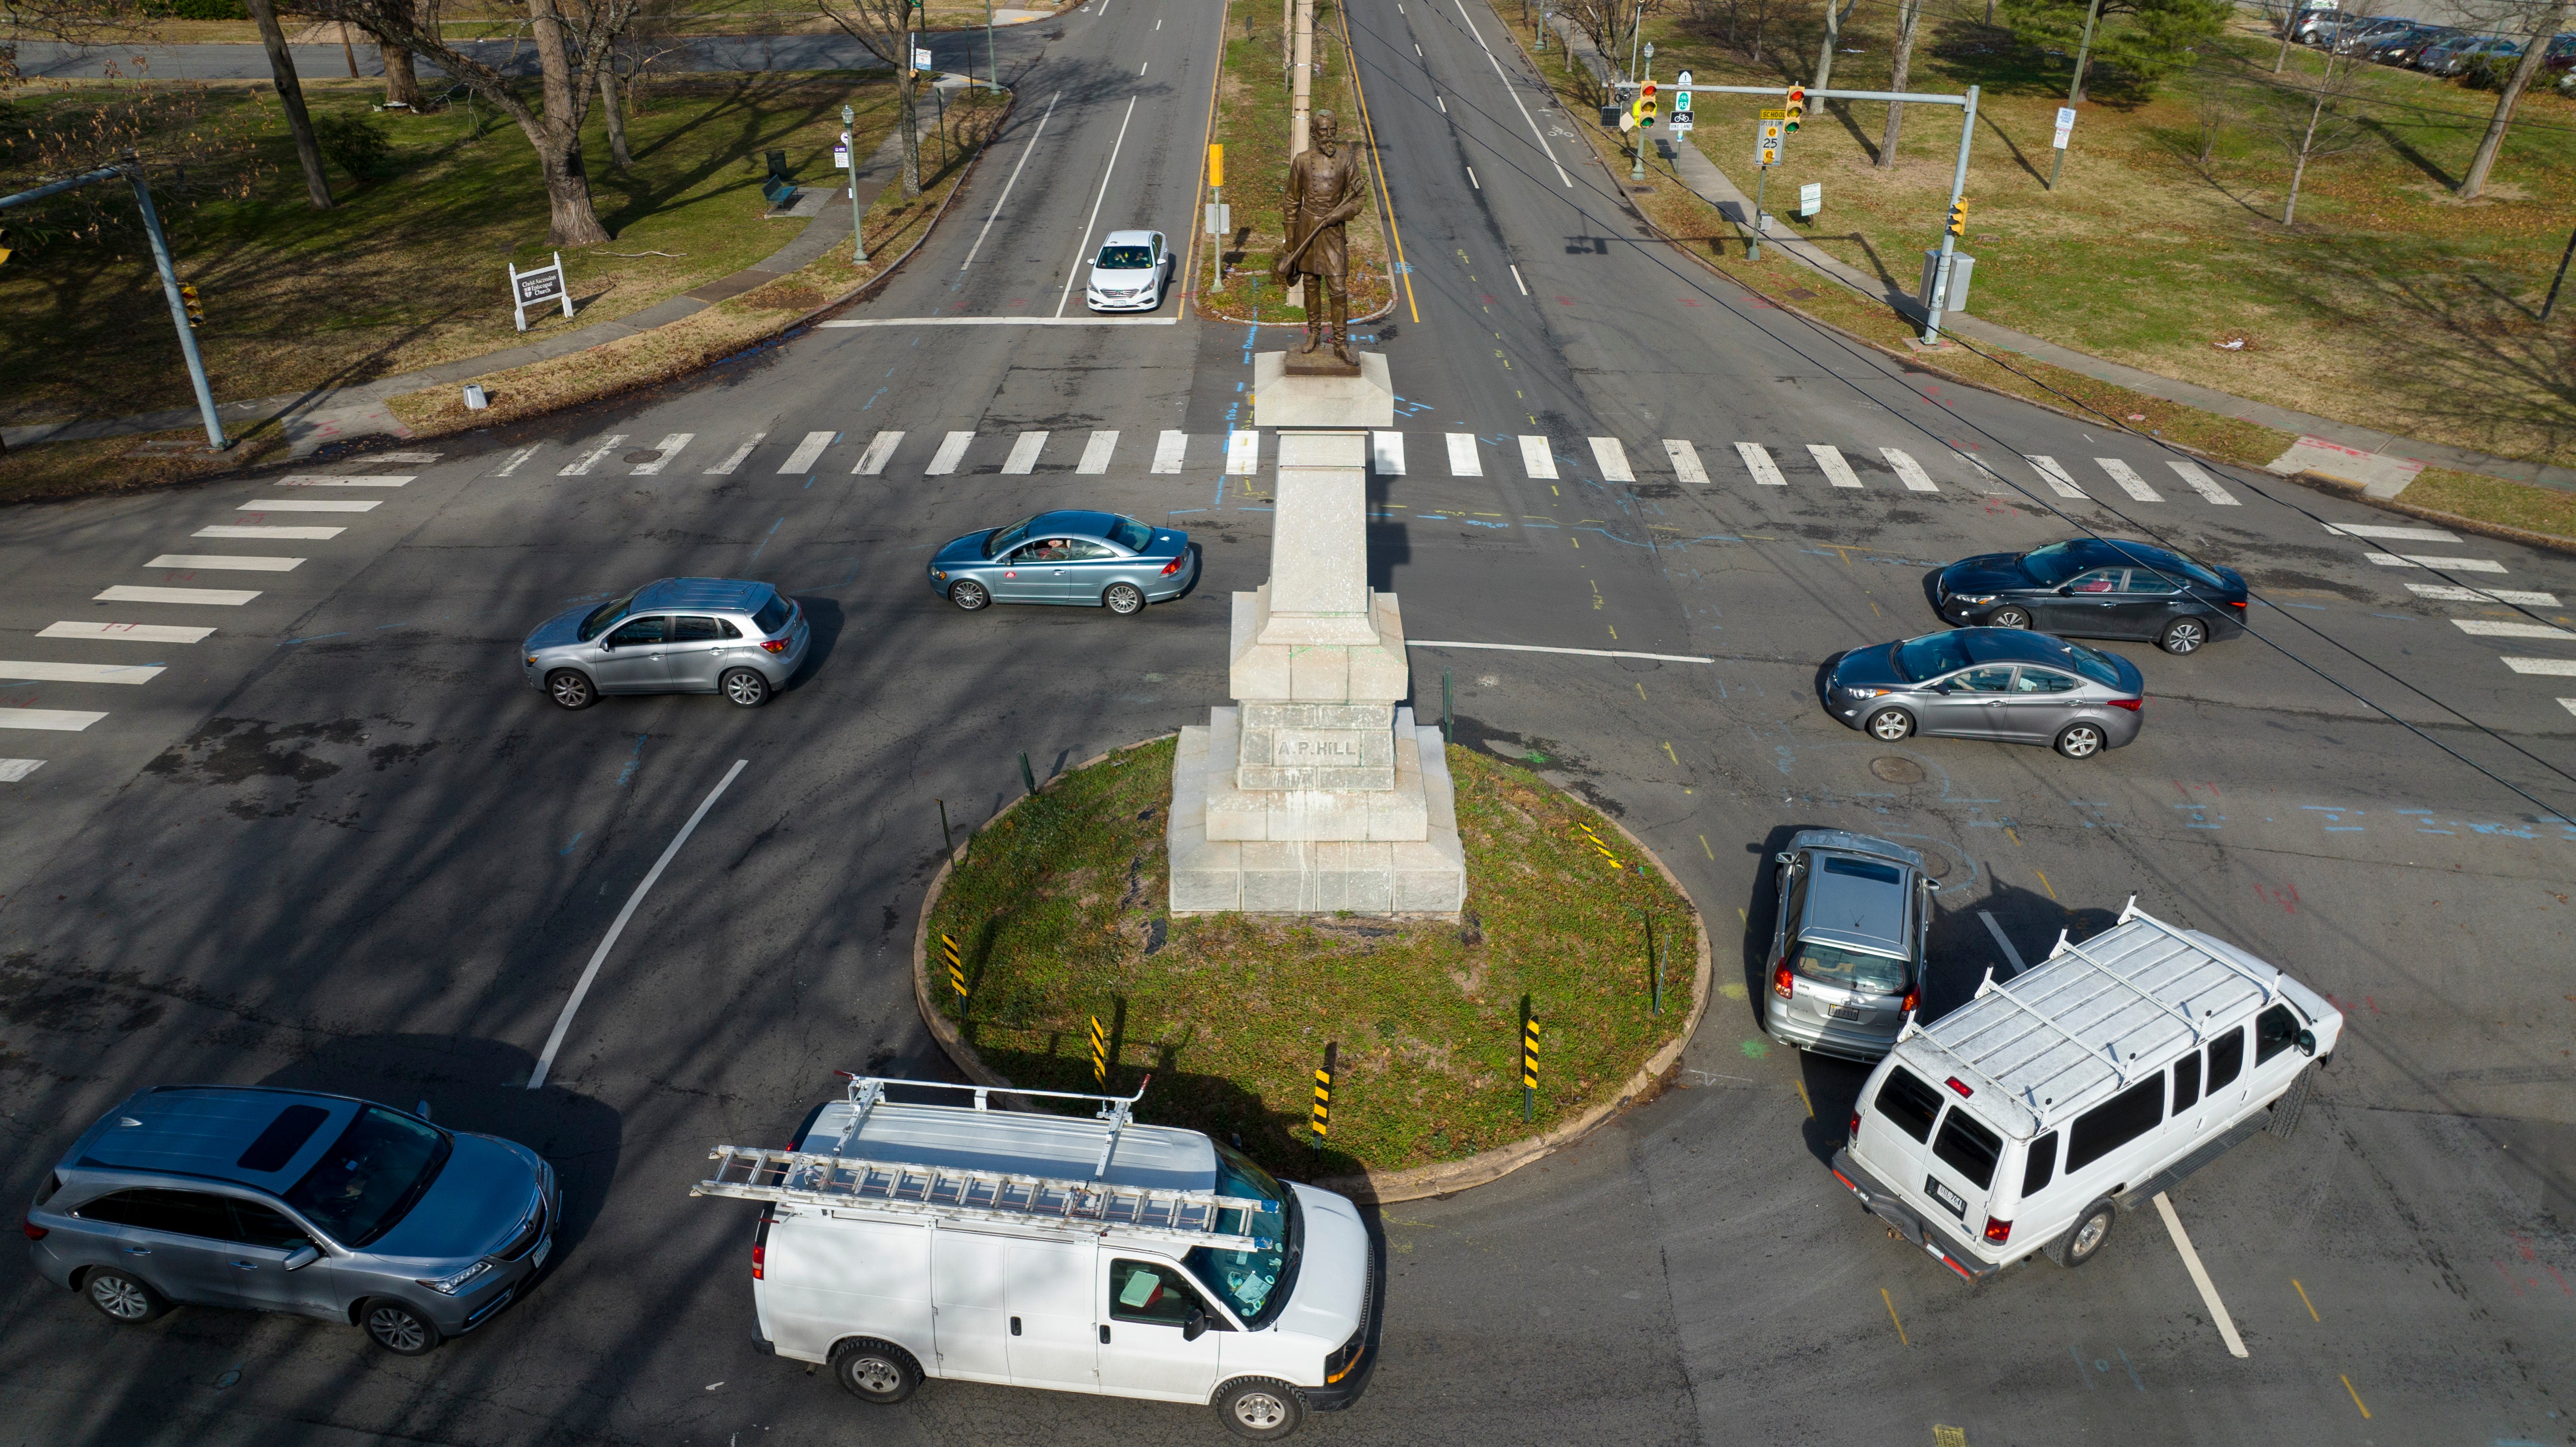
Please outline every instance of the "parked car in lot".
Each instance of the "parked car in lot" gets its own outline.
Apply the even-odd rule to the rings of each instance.
[[[2098,1256],[2117,1221],[2268,1125],[2282,1135],[2294,1128],[2307,1066],[2330,1061],[2344,1017],[2326,999],[2275,967],[2205,933],[2179,929],[2138,911],[2133,900],[2114,927],[2078,945],[2062,940],[2048,960],[2002,984],[1987,979],[1971,1001],[1901,1040],[1866,1081],[1831,1170],[1867,1211],[1967,1281],[1979,1281],[2038,1252],[2072,1268]]]
[[[1872,1063],[1888,1051],[1917,1007],[1936,882],[1926,877],[1921,853],[1889,841],[1835,830],[1800,830],[1775,857],[1776,912],[1770,955],[1771,987],[1765,998],[1765,1033],[1800,1050]]]
[[[2314,43],[2343,54],[2366,53],[2372,46],[2395,35],[2417,27],[2421,22],[2395,17],[2366,17],[2349,16],[2319,27]]]
[[[2334,5],[2303,5],[2294,9],[2284,22],[2285,29],[2291,39],[2300,44],[2316,45],[2329,38],[2338,27],[2351,23],[2354,19]]]
[[[35,1269],[118,1323],[146,1322],[177,1302],[283,1312],[357,1325],[387,1351],[417,1356],[482,1324],[516,1296],[549,1255],[562,1204],[554,1170],[531,1149],[495,1137],[445,1130],[416,1114],[337,1095],[251,1087],[171,1085],[137,1092],[85,1131],[42,1182],[24,1223]]]
[[[812,628],[801,607],[767,583],[715,578],[671,578],[654,582],[603,603],[567,610],[537,627],[521,646],[526,680],[565,709],[587,709],[601,694],[719,693],[742,707],[758,707],[795,674],[807,654]]]
[[[1086,287],[1086,303],[1094,311],[1150,311],[1159,308],[1176,262],[1159,231],[1123,230],[1110,233],[1093,261]]]
[[[1147,604],[1177,597],[1195,580],[1196,556],[1185,531],[1156,528],[1133,518],[1109,512],[1069,510],[1036,514],[1005,527],[982,530],[953,539],[939,549],[926,567],[931,590],[966,611],[978,611],[993,602],[1102,606],[1119,615],[1138,614]]]
[[[2154,641],[2168,653],[2185,656],[2210,641],[2241,634],[2248,597],[2243,577],[2232,569],[2212,568],[2148,543],[2082,538],[2050,544],[2023,554],[1983,554],[1949,565],[1935,578],[1935,607],[1946,621],[1998,627],[2033,628],[2066,636]]]
[[[2444,76],[2459,76],[2476,58],[2483,57],[2496,67],[2508,69],[2523,54],[2522,40],[2500,36],[2461,36],[2424,49],[2416,58],[2415,67],[2428,73]]]
[[[2459,27],[2419,24],[2369,41],[2360,51],[2375,63],[2393,66],[2411,66],[2425,50],[2465,34]]]
[[[1840,721],[1888,743],[1917,734],[2051,745],[2068,758],[2084,759],[2133,741],[2141,724],[2143,677],[2129,661],[2054,637],[2019,629],[1978,627],[1854,649],[1834,662],[1824,685],[1827,707]]]

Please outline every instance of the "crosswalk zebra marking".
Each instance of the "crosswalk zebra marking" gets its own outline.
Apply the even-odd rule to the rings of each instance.
[[[111,602],[193,604],[228,606],[243,606],[262,594],[257,590],[226,590],[121,585],[109,587],[93,597],[92,601]]]
[[[1610,437],[1590,437],[1588,441],[1596,463],[1604,480],[1610,482],[1633,483],[1635,478],[1627,459],[1623,444],[1619,439]]]
[[[1863,485],[1837,447],[1810,443],[1807,449],[1832,486],[1839,488],[1859,489]]]
[[[2553,608],[2561,607],[2557,594],[2541,591],[2507,590],[2478,590],[2460,586],[2408,583],[2404,587],[2417,596],[2441,601],[2484,602]]]
[[[882,430],[876,433],[853,468],[853,475],[881,476],[885,467],[906,434],[899,430]]]
[[[2576,659],[2516,657],[2506,655],[2501,661],[2518,674],[2541,676],[2576,676]],[[0,714],[6,714],[11,710],[0,709]]]
[[[190,536],[209,539],[316,540],[329,540],[346,531],[345,527],[307,527],[276,525],[214,525],[198,529]]]
[[[103,712],[0,707],[0,728],[45,731],[80,732],[109,716]]]
[[[1077,475],[1104,475],[1108,470],[1120,433],[1115,430],[1092,430],[1076,468]]]
[[[2126,461],[2116,458],[2095,458],[2096,462],[2131,499],[2143,502],[2162,502],[2162,497]]]
[[[165,669],[158,665],[128,665],[0,660],[0,679],[31,681],[139,685],[147,682]]]
[[[1883,447],[1879,450],[1883,458],[1887,461],[1907,490],[1921,492],[1937,492],[1937,486],[1917,461],[1905,452],[1895,448]]]
[[[970,431],[952,431],[947,433],[926,470],[925,475],[949,475],[955,473],[975,434]]]
[[[839,435],[836,431],[817,431],[808,433],[776,471],[780,474],[802,473],[808,470]]]
[[[1519,435],[1517,439],[1525,474],[1532,480],[1557,480],[1558,474],[1548,438],[1543,436]]]
[[[379,500],[305,499],[256,499],[239,505],[236,511],[332,513],[359,513],[371,511],[382,505]]]
[[[633,467],[631,476],[651,476],[660,474],[694,438],[694,433],[677,433],[667,435],[656,445],[656,455],[652,460],[637,464]]]
[[[1786,487],[1786,480],[1767,449],[1759,443],[1739,442],[1734,445],[1744,466],[1756,485]]]
[[[1958,447],[1951,447],[1952,454],[1971,471],[1971,481],[1985,494],[1993,495],[2012,490],[1995,471],[1971,453]]]
[[[2365,559],[2376,565],[2401,568],[2426,567],[2452,572],[2503,573],[2508,570],[2498,561],[2470,558],[2419,555],[2403,555],[2370,551],[2364,553]]]
[[[1404,433],[1397,431],[1372,431],[1371,436],[1371,470],[1379,476],[1401,476],[1405,474]]]
[[[46,761],[27,759],[0,759],[0,783],[22,782]]]
[[[2024,454],[2025,459],[2041,476],[2058,497],[2089,500],[2089,496],[2078,487],[2067,470],[2052,457]]]
[[[2221,485],[2193,462],[2176,459],[2166,459],[2167,465],[2187,486],[2214,505],[2231,506],[2240,505],[2238,500]]]
[[[1708,485],[1709,480],[1693,443],[1684,439],[1664,439],[1662,444],[1678,478],[1685,483],[1702,486]]]
[[[520,449],[509,456],[502,466],[489,475],[498,478],[512,477],[521,466],[539,450],[539,446],[531,445]]]
[[[2441,529],[2410,527],[2363,525],[2343,525],[2325,524],[2325,529],[2329,534],[2370,538],[2374,540],[2455,543],[2461,540],[2454,534]]]
[[[1163,430],[1159,436],[1149,473],[1157,475],[1177,475],[1183,470],[1188,435],[1178,430]]]
[[[1259,471],[1259,432],[1253,429],[1234,429],[1228,434],[1226,472],[1231,475],[1253,475]]]
[[[2576,632],[2541,624],[2488,620],[2453,618],[2451,622],[2465,633],[2473,636],[2510,638],[2559,640],[2576,642]]]
[[[625,440],[625,434],[611,434],[586,453],[582,454],[560,469],[557,475],[567,477],[586,476],[608,453]]]
[[[1045,443],[1051,434],[1043,430],[1024,430],[1018,434],[1001,469],[1005,475],[1027,475],[1033,473]]]
[[[758,445],[765,441],[766,432],[754,432],[716,465],[705,470],[704,476],[725,476],[733,474],[748,458]]]
[[[1446,449],[1450,475],[1454,477],[1479,477],[1483,475],[1475,435],[1468,433],[1448,433],[1446,437]]]
[[[192,644],[218,631],[212,627],[81,621],[58,621],[39,631],[36,636],[44,638],[74,638],[86,640]]]
[[[416,475],[312,475],[290,475],[277,479],[273,485],[284,487],[334,487],[399,488],[416,479]]]
[[[280,572],[291,571],[307,560],[296,557],[173,554],[162,554],[143,565],[149,569],[182,569],[191,570]]]

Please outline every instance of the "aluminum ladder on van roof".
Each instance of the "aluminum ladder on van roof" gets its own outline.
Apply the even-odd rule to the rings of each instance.
[[[1269,1250],[1271,1240],[1222,1229],[1225,1211],[1241,1212],[1243,1222],[1275,1206],[1272,1202],[1199,1191],[1126,1186],[954,1167],[894,1163],[771,1148],[719,1145],[710,1152],[716,1166],[710,1177],[690,1187],[692,1196],[716,1196],[827,1208],[849,1207],[950,1220],[1081,1228],[1181,1244],[1231,1250]]]

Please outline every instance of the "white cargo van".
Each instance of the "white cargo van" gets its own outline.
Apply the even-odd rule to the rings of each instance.
[[[2303,1069],[2332,1056],[2342,1013],[2281,971],[2199,931],[2178,930],[2137,910],[2133,899],[2114,927],[2078,946],[2062,938],[2049,960],[1999,986],[1988,976],[1969,1003],[1903,1038],[1867,1081],[1832,1172],[1871,1213],[1971,1282],[2041,1251],[2070,1268],[2097,1255],[2116,1220],[2266,1126],[2266,1112],[2297,1084],[2303,1092],[2270,1121],[2284,1134],[2304,1093]]]
[[[1279,1182],[1245,1157],[1195,1131],[1133,1124],[1135,1096],[1123,1098],[852,1077],[847,1097],[822,1108],[794,1150],[717,1146],[715,1171],[691,1193],[763,1201],[751,1265],[761,1337],[778,1356],[831,1365],[846,1388],[871,1403],[901,1402],[927,1376],[1211,1405],[1239,1436],[1285,1438],[1309,1411],[1340,1410],[1359,1395],[1373,1366],[1371,1309],[1379,1268],[1368,1233],[1351,1203],[1329,1192]],[[1088,1102],[1094,1118],[987,1109],[990,1096]],[[971,1092],[972,1105],[923,1105],[889,1101],[887,1088]]]

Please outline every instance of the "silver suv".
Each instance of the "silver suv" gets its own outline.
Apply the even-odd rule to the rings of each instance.
[[[1937,883],[1924,876],[1921,853],[1885,840],[1834,830],[1806,830],[1796,834],[1775,858],[1778,895],[1765,1014],[1765,1031],[1779,1041],[1816,1053],[1872,1064],[1892,1048],[1919,1003],[1925,946]]]
[[[521,647],[525,678],[566,709],[586,709],[603,693],[721,693],[737,706],[758,707],[791,678],[806,657],[812,630],[803,609],[768,583],[712,578],[661,579],[608,601],[569,610],[536,627]]]
[[[534,1151],[494,1137],[446,1131],[419,1115],[340,1096],[252,1087],[172,1086],[140,1091],[87,1130],[43,1182],[23,1225],[36,1270],[121,1324],[148,1321],[176,1302],[287,1312],[361,1326],[379,1346],[416,1356],[483,1323],[512,1299],[547,1258],[562,1208],[555,1173]]]

